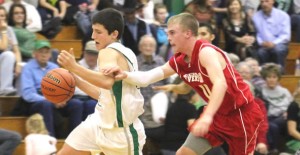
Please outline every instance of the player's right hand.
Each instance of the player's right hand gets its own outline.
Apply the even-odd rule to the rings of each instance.
[[[122,80],[126,78],[127,78],[127,76],[126,72],[125,72],[118,66],[113,66],[111,67],[106,67],[102,68],[102,71],[104,75],[113,75],[116,81],[118,80]]]

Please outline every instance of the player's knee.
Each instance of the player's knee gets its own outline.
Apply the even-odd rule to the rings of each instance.
[[[176,151],[176,155],[185,155],[184,147],[183,149],[182,147],[180,148]]]

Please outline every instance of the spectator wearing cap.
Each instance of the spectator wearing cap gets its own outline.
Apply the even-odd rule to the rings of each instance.
[[[149,24],[148,24],[144,21],[136,17],[136,15],[139,9],[143,7],[144,6],[136,1],[132,1],[134,2],[124,5],[122,9],[121,9],[124,14],[124,19],[125,23],[124,32],[122,38],[122,43],[127,47],[131,49],[135,54],[135,55],[139,55],[138,44],[140,40],[141,37],[147,34],[148,35],[152,35]]]
[[[48,130],[51,136],[56,136],[54,128],[55,124],[59,122],[57,119],[56,121],[54,116],[58,114],[69,118],[69,128],[68,132],[73,130],[82,120],[83,105],[82,101],[73,98],[66,102],[59,104],[54,105],[54,104],[47,100],[45,98],[41,92],[41,83],[42,79],[47,72],[53,69],[58,68],[58,65],[48,60],[51,58],[51,47],[50,43],[46,40],[37,40],[35,43],[35,49],[33,53],[33,59],[29,60],[24,66],[21,73],[21,95],[22,101],[27,105],[29,110],[27,114],[31,115],[35,113],[40,113],[44,118],[45,123]],[[57,127],[62,127],[61,125]],[[59,131],[64,131],[60,129]],[[56,138],[61,138],[60,136]]]
[[[83,57],[78,63],[82,66],[86,68],[90,69],[94,71],[98,71],[97,64],[98,52],[95,41],[88,41],[85,45],[85,47]],[[84,108],[83,109],[83,121],[90,113],[91,115],[94,111],[95,105],[97,104],[97,100],[94,99],[89,96],[81,90],[80,89],[76,87],[74,95],[74,98],[80,99],[83,103]]]

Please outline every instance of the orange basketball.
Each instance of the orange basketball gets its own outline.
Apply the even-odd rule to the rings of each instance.
[[[55,68],[57,69],[50,70],[43,78],[41,84],[41,91],[45,98],[49,101],[55,104],[67,101],[73,96],[75,89],[75,80],[73,76],[68,70],[61,68]]]

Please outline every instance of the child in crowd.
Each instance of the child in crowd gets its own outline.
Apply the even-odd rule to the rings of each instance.
[[[293,98],[289,91],[285,88],[279,85],[279,81],[281,77],[281,70],[280,66],[274,63],[266,63],[262,68],[261,74],[265,81],[266,81],[266,85],[262,87],[262,96],[265,101],[267,105],[269,126],[268,137],[270,152],[278,152],[280,139],[280,134],[284,134],[286,130],[287,115],[287,111],[288,107],[292,101],[294,99]]]
[[[48,135],[48,132],[45,126],[43,118],[41,114],[36,113],[32,115],[27,119],[26,124],[26,130],[28,134],[25,138],[26,150],[26,155],[55,155],[57,150],[56,147],[56,142],[57,142],[55,138]]]

